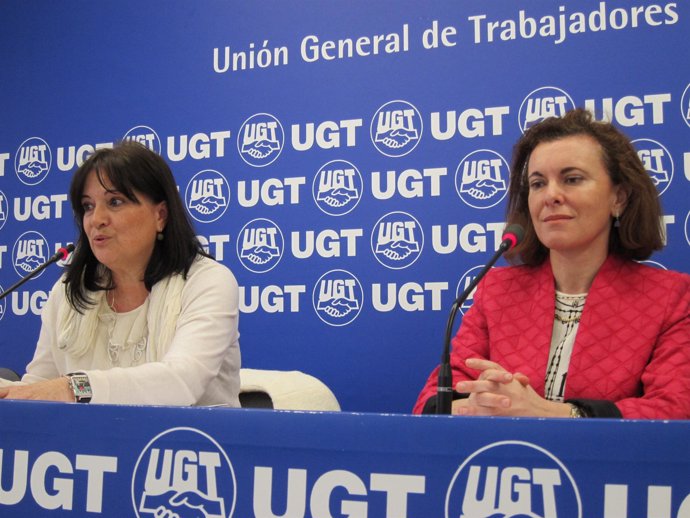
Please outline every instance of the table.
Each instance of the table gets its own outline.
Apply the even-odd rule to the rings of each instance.
[[[690,421],[632,421],[601,419],[527,419],[281,411],[252,409],[115,406],[13,401],[0,401],[0,517],[39,516],[167,517],[408,518],[538,517],[543,518],[690,518]]]

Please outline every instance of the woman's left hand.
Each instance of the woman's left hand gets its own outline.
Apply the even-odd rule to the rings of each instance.
[[[568,417],[570,408],[567,404],[549,401],[539,396],[536,392],[526,381],[524,375],[510,373],[499,364],[488,360],[478,359],[467,359],[466,363],[467,367],[481,372],[477,379],[461,381],[455,386],[458,392],[471,394],[467,399],[459,400],[462,404],[454,405],[454,413],[461,415],[503,416],[562,417]]]
[[[28,384],[7,386],[0,389],[0,399],[42,400],[47,401],[75,402],[74,394],[69,385],[69,381],[65,377],[62,377],[51,380]]]

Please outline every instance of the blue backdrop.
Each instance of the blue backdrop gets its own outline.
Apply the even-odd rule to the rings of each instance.
[[[200,2],[130,0],[57,3],[27,0],[4,2],[0,8],[0,70],[0,285],[5,289],[75,236],[67,195],[71,174],[91,151],[125,138],[140,140],[161,154],[170,164],[199,235],[215,257],[233,270],[241,286],[240,340],[244,367],[272,369],[299,369],[319,377],[331,387],[345,410],[408,412],[426,376],[439,360],[447,315],[454,298],[497,246],[503,225],[511,147],[525,128],[544,117],[581,105],[615,121],[632,138],[657,186],[664,209],[668,247],[652,258],[660,267],[688,271],[690,170],[690,7],[684,2],[616,1],[496,1]],[[0,303],[0,363],[22,372],[31,357],[40,324],[40,309],[61,268],[52,267]]]

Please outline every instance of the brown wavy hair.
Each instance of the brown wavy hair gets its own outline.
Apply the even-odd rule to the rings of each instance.
[[[619,186],[627,196],[626,206],[619,218],[620,227],[612,228],[609,241],[609,254],[614,254],[627,259],[642,260],[649,258],[653,252],[663,247],[664,237],[661,219],[662,213],[657,190],[629,139],[611,123],[596,121],[589,111],[580,108],[569,111],[563,117],[550,117],[528,129],[514,146],[506,216],[507,224],[521,224],[525,230],[525,236],[521,243],[505,254],[509,262],[531,265],[541,264],[548,256],[548,250],[538,239],[530,215],[528,204],[529,187],[526,173],[531,153],[539,144],[577,135],[587,135],[599,143],[605,167],[614,185]]]

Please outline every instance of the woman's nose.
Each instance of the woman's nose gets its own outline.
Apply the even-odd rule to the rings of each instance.
[[[555,182],[551,182],[546,186],[545,199],[546,203],[550,204],[557,203],[562,203],[563,199],[563,192],[560,186]]]
[[[99,204],[94,206],[92,213],[92,220],[93,224],[97,227],[101,227],[107,223],[107,212],[103,206]]]

